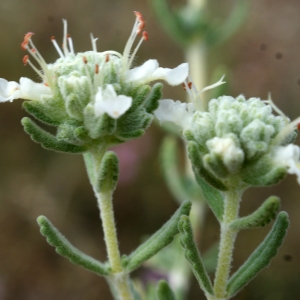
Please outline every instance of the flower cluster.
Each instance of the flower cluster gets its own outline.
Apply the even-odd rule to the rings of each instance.
[[[208,111],[203,111],[195,108],[198,103],[183,103],[171,100],[161,100],[159,108],[155,112],[156,117],[162,122],[170,121],[180,126],[184,137],[188,145],[189,153],[195,172],[202,176],[212,185],[220,189],[227,189],[231,181],[235,181],[239,178],[241,186],[265,186],[277,183],[288,173],[296,174],[300,184],[300,150],[298,146],[292,144],[297,134],[296,131],[300,118],[292,122],[269,100],[263,101],[258,98],[246,99],[241,95],[236,98],[228,96],[223,96],[216,99],[212,99],[209,103]],[[199,100],[199,92],[194,98],[195,102]],[[274,109],[279,115],[273,114]]]
[[[97,52],[96,41],[91,34],[93,50],[82,53],[75,53],[72,40],[67,31],[67,23],[64,19],[64,31],[62,49],[58,46],[54,36],[51,40],[60,57],[53,64],[47,64],[33,43],[32,38],[33,32],[26,33],[21,49],[28,51],[29,55],[25,55],[23,61],[25,65],[29,64],[41,78],[41,82],[37,83],[28,78],[21,77],[20,82],[9,82],[4,79],[0,79],[0,102],[11,101],[20,98],[27,100],[24,104],[26,110],[40,120],[51,125],[59,126],[58,139],[73,144],[87,144],[96,140],[108,143],[120,142],[141,135],[153,119],[152,113],[158,106],[158,101],[161,95],[161,84],[157,84],[152,88],[147,84],[155,80],[164,80],[171,85],[182,84],[188,75],[188,64],[181,64],[176,69],[160,68],[156,59],[150,59],[140,66],[132,68],[134,58],[142,42],[148,39],[148,34],[144,31],[145,23],[142,16],[139,12],[135,12],[136,20],[130,36],[126,44],[123,54],[111,50],[102,52]],[[74,136],[79,127],[86,130],[85,139]],[[136,47],[132,50],[137,36],[142,36]],[[36,62],[40,67],[34,66]]]

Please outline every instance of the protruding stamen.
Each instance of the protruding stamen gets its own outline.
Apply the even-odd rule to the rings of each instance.
[[[22,41],[21,46],[22,50],[26,50],[28,46],[28,44],[31,38],[34,33],[32,32],[27,32],[29,33],[25,34],[23,42]]]
[[[192,89],[192,82],[190,81],[191,82],[186,82],[182,84],[183,87],[186,92],[187,88],[190,89]]]
[[[28,62],[29,58],[28,54],[27,56],[26,54],[23,58],[23,62],[24,66],[26,66]]]
[[[55,36],[52,36],[51,38],[51,42],[52,42],[56,50],[61,58],[64,58],[64,56],[61,50],[61,49],[58,44],[55,38]]]
[[[299,132],[300,128],[300,123],[298,123],[297,125],[297,129]]]
[[[147,32],[145,31],[143,31],[143,35],[142,33],[143,39],[144,41],[148,41],[149,37]]]
[[[94,38],[93,34],[92,33],[90,34],[92,45],[93,51],[96,52],[97,52],[97,47],[96,42],[98,39],[99,38]]]
[[[67,36],[68,43],[70,50],[71,53],[74,54],[75,54],[74,49],[73,42],[71,37],[69,33]]]
[[[87,64],[88,62],[87,58],[85,57],[87,56],[83,56],[83,60],[84,64]]]
[[[31,62],[29,59],[29,57],[30,56],[26,55],[23,58],[23,62],[25,67],[28,63],[32,69],[44,80],[44,76],[45,77],[41,72],[41,71],[36,68]]]
[[[110,55],[107,53],[105,57],[105,62],[108,62],[110,59]]]
[[[123,70],[124,72],[127,68],[129,69],[134,57],[137,50],[134,51],[134,55],[133,56],[132,54],[130,58],[130,52],[134,42],[137,35],[140,34],[145,26],[145,22],[140,12],[134,11],[135,17],[136,15],[136,20],[129,38],[126,44],[123,54]],[[141,43],[139,41],[139,45],[135,48],[138,49]]]
[[[137,45],[134,50],[130,57],[128,64],[128,68],[130,68],[134,58],[143,41],[148,41],[148,33],[145,31],[144,30],[142,37]]]
[[[64,28],[63,39],[62,46],[65,57],[69,52],[67,45],[67,22],[64,18],[63,20]]]

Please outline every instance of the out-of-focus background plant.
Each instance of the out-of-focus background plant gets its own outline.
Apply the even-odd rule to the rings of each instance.
[[[47,215],[75,246],[94,257],[104,260],[106,256],[97,205],[89,184],[81,156],[60,154],[44,150],[38,145],[32,142],[23,131],[20,121],[26,114],[18,100],[11,104],[2,104],[0,108],[0,137],[1,141],[0,172],[0,299],[46,299],[107,299],[111,297],[104,280],[58,256],[40,234],[36,221],[37,215]],[[90,31],[98,38],[98,51],[110,49],[122,51],[131,30],[133,21],[132,10],[142,11],[146,21],[149,40],[139,51],[137,61],[141,63],[149,58],[157,58],[162,66],[173,68],[185,60],[182,51],[164,31],[153,12],[150,1],[93,0],[81,1],[77,0],[63,1],[12,0],[0,2],[0,32],[1,38],[0,77],[15,81],[22,75],[36,80],[36,75],[31,68],[22,66],[23,53],[20,46],[25,32],[35,31],[35,43],[48,63],[58,57],[50,41],[50,36],[55,35],[58,41],[62,39],[62,18],[67,19],[76,52],[91,50]],[[251,0],[247,19],[237,33],[223,44],[215,47],[208,52],[207,70],[210,75],[216,66],[224,65],[230,71],[227,77],[227,93],[235,97],[242,93],[248,98],[253,96],[265,98],[270,91],[274,102],[292,119],[300,115],[300,48],[299,23],[300,3],[295,0],[278,1],[264,0]],[[176,208],[176,203],[167,189],[162,174],[158,157],[160,143],[164,133],[158,126],[153,125],[142,138],[119,146],[115,149],[120,158],[120,180],[114,196],[114,202],[121,252],[128,253],[137,246],[143,235],[152,233],[169,218]],[[300,241],[299,237],[300,219],[299,189],[295,180],[291,177],[275,187],[248,191],[242,205],[242,215],[254,210],[268,195],[277,194],[282,200],[282,209],[289,212],[291,223],[289,233],[278,255],[272,262],[271,268],[265,270],[238,295],[236,299],[255,300],[269,300],[298,299],[300,295]],[[269,227],[258,231],[250,231],[239,236],[236,247],[240,250],[235,256],[235,266],[239,266],[268,232]],[[230,13],[235,1],[210,0],[208,8],[212,19],[218,25]],[[201,248],[205,252],[218,238],[218,226],[213,215],[209,212],[203,232]],[[164,98],[185,99],[185,92],[179,87],[170,89],[167,85],[164,89]],[[205,299],[195,282],[187,299]],[[186,2],[177,0],[170,3],[170,9],[175,9]]]

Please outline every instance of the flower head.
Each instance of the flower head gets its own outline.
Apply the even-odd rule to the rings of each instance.
[[[297,175],[300,184],[300,148],[292,143],[295,138],[300,118],[292,122],[275,106],[271,99],[264,101],[258,98],[246,99],[241,95],[236,98],[225,96],[209,101],[208,111],[203,111],[198,102],[200,93],[193,91],[192,86],[186,84],[186,88],[192,95],[193,105],[171,100],[161,100],[159,107],[154,114],[160,122],[170,121],[181,127],[183,136],[188,145],[189,154],[194,166],[194,170],[206,178],[208,182],[218,188],[223,189],[238,178],[242,186],[267,186],[278,182],[288,173]],[[223,83],[221,79],[217,84],[210,86],[210,88]]]
[[[32,101],[24,105],[29,113],[39,110],[35,117],[43,117],[43,121],[60,125],[66,122],[75,123],[79,126],[84,126],[90,136],[99,138],[107,134],[102,131],[104,119],[108,122],[107,116],[118,123],[109,120],[109,124],[113,124],[111,130],[108,130],[110,136],[115,135],[114,140],[126,140],[130,135],[139,136],[149,124],[153,117],[152,113],[157,108],[160,95],[161,85],[157,83],[152,89],[148,84],[153,80],[163,80],[172,85],[182,84],[188,76],[188,64],[182,64],[173,69],[159,67],[157,60],[151,59],[136,67],[132,66],[136,54],[141,44],[148,39],[148,34],[144,31],[145,23],[141,13],[135,12],[136,20],[129,38],[122,53],[111,50],[101,52],[97,51],[96,40],[91,34],[92,50],[82,53],[75,53],[72,39],[67,30],[67,22],[63,19],[64,29],[62,48],[58,46],[55,37],[50,38],[60,58],[53,63],[48,65],[32,41],[33,32],[27,33],[21,45],[22,49],[28,51],[23,60],[24,65],[30,65],[39,76],[42,82],[36,83],[29,79],[22,77],[19,82],[9,82],[4,79],[0,79],[0,102],[11,101],[20,98]],[[138,43],[134,48],[135,40],[140,36]],[[95,134],[95,127],[98,127],[98,134]]]

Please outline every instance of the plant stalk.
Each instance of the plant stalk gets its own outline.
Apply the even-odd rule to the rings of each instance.
[[[214,287],[214,293],[217,300],[221,300],[226,299],[226,288],[229,277],[234,246],[234,243],[237,235],[237,231],[229,228],[230,223],[238,218],[239,206],[240,199],[242,194],[240,190],[232,190],[230,191],[224,192],[224,212],[223,219],[221,225],[221,233],[219,251],[218,261],[215,278]]]
[[[112,274],[109,279],[111,285],[113,285],[113,291],[117,294],[115,298],[119,300],[133,300],[133,296],[131,290],[129,282],[129,277],[122,266],[116,230],[116,227],[112,202],[112,198],[113,190],[107,190],[97,191],[97,180],[102,159],[107,149],[104,147],[95,149],[86,155],[90,155],[92,164],[88,164],[88,158],[85,159],[87,168],[89,168],[88,172],[98,204],[100,212],[100,219],[101,217],[108,259],[111,267],[111,272]]]

